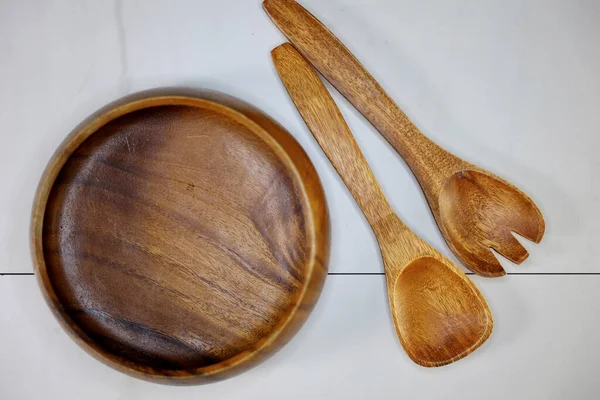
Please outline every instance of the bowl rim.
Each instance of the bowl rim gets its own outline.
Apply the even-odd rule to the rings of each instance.
[[[35,275],[46,302],[62,327],[77,344],[101,362],[132,376],[154,382],[172,384],[199,384],[223,379],[237,374],[259,363],[277,351],[291,339],[304,323],[319,297],[327,274],[330,243],[329,213],[323,188],[315,168],[303,149],[287,130],[258,109],[236,98],[215,91],[200,89],[162,88],[137,93],[120,99],[100,109],[77,126],[60,145],[48,163],[39,183],[34,199],[30,228],[30,243]],[[215,364],[187,370],[162,369],[136,363],[120,355],[106,351],[86,334],[72,319],[57,296],[47,270],[44,254],[43,227],[47,203],[56,179],[63,167],[71,156],[84,141],[108,123],[127,114],[147,108],[169,105],[180,105],[209,109],[227,116],[241,123],[270,147],[285,166],[299,191],[304,210],[305,228],[309,250],[305,270],[305,283],[292,299],[293,306],[283,314],[279,322],[270,333],[261,339],[251,348]]]

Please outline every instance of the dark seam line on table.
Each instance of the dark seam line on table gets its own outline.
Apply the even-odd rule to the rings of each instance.
[[[505,275],[543,275],[550,276],[557,275],[555,276],[564,275],[576,275],[585,276],[596,275],[600,275],[600,271],[599,273],[587,272],[542,272],[538,273],[532,272],[531,273],[527,272],[520,272],[516,273],[508,273]],[[466,272],[466,275],[477,275],[474,273],[470,272]]]
[[[600,273],[587,273],[582,273],[507,273],[507,275],[579,275],[583,276],[590,275],[600,275]],[[328,275],[336,276],[347,276],[358,275],[356,276],[365,275],[377,275],[382,276],[386,274],[384,272],[364,273],[347,273],[341,272],[343,273],[328,273]],[[467,271],[466,275],[471,275],[475,276],[476,274]]]
[[[0,276],[34,276],[34,273],[0,273]]]
[[[329,273],[327,274],[331,276],[340,275],[385,275],[385,273],[376,272],[370,273],[346,273],[343,272],[339,273]]]

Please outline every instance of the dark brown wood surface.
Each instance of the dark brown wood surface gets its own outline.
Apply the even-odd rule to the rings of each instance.
[[[487,340],[493,328],[493,319],[487,302],[476,287],[461,270],[413,233],[397,216],[391,208],[334,101],[325,87],[308,63],[290,44],[286,43],[273,50],[272,55],[277,70],[287,90],[313,135],[344,181],[364,213],[377,238],[384,262],[391,313],[400,341],[409,356],[418,364],[429,367],[442,366],[467,356]]]
[[[350,52],[322,23],[296,2],[292,0],[266,0],[262,5],[270,17],[306,59],[368,119],[406,161],[421,185],[437,223],[447,243],[456,256],[472,271],[483,276],[492,277],[505,275],[505,271],[490,249],[493,249],[518,265],[528,257],[527,250],[513,237],[513,231],[537,243],[541,241],[545,230],[544,218],[536,205],[526,194],[502,179],[447,152],[422,134],[419,130]]]
[[[36,272],[48,301],[69,333],[89,352],[110,365],[135,376],[167,383],[199,383],[224,378],[251,366],[282,346],[297,331],[318,298],[326,273],[329,244],[329,225],[324,195],[317,174],[305,153],[284,129],[242,102],[210,93],[202,93],[197,96],[155,95],[114,106],[75,132],[61,148],[49,166],[39,188],[33,215],[32,235]]]

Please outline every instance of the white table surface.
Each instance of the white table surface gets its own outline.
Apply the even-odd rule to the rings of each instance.
[[[600,211],[600,1],[553,0],[450,0],[306,0],[302,2],[340,37],[426,134],[453,153],[500,175],[524,189],[538,203],[547,221],[547,233],[540,246],[525,242],[532,256],[520,267],[501,261],[511,275],[497,280],[472,277],[489,301],[497,323],[491,338],[476,353],[452,365],[434,370],[415,366],[402,351],[391,325],[383,275],[359,275],[384,271],[373,234],[353,200],[299,117],[274,70],[268,51],[285,40],[261,9],[259,0],[119,1],[75,0],[0,0],[0,274],[0,356],[0,399],[265,399],[388,399],[507,399],[600,399],[597,359],[600,355],[600,264],[597,257]],[[164,86],[201,87],[219,90],[253,103],[287,127],[309,154],[323,180],[332,217],[331,272],[357,275],[330,275],[316,309],[298,335],[278,354],[253,370],[226,381],[206,386],[181,388],[145,383],[112,370],[90,357],[66,336],[45,306],[36,283],[29,254],[28,228],[32,198],[43,168],[60,142],[81,120],[110,101],[135,91]],[[392,205],[412,229],[450,258],[455,259],[444,243],[414,178],[403,162],[365,120],[335,93],[336,99]]]

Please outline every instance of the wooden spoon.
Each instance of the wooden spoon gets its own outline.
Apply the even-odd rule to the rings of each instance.
[[[333,99],[321,81],[304,58],[289,43],[280,46],[272,52],[274,63],[283,82],[310,130],[362,209],[378,240],[385,267],[391,312],[399,339],[410,358],[418,364],[429,367],[445,365],[464,357],[480,346],[490,335],[493,325],[491,313],[484,297],[463,272],[413,233],[397,216],[387,201]]]
[[[342,43],[319,21],[294,0],[267,0],[262,4],[269,16],[307,60],[367,118],[405,160],[417,178],[424,192],[437,223],[447,243],[456,256],[472,271],[483,276],[492,277],[504,275],[505,271],[490,249],[494,250],[519,265],[529,254],[511,233],[517,233],[537,243],[541,241],[545,228],[543,216],[532,200],[520,190],[500,178],[453,155],[438,146],[422,134]]]

